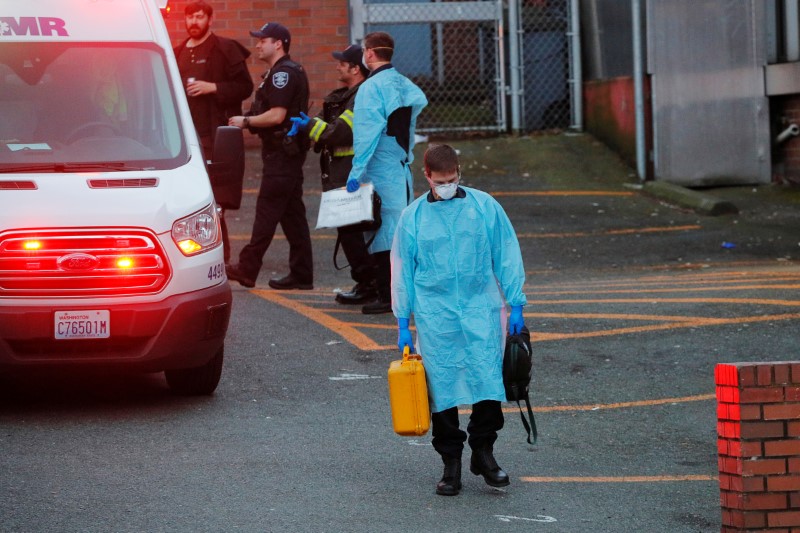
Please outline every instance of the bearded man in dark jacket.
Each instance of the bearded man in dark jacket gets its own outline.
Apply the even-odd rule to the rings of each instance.
[[[212,153],[214,136],[218,126],[227,126],[230,117],[242,114],[242,102],[252,94],[254,85],[246,63],[251,52],[235,40],[218,36],[210,30],[214,9],[204,1],[189,2],[185,9],[186,29],[189,37],[173,49],[185,87],[192,118],[199,137],[205,159],[210,160]],[[226,264],[230,256],[230,247],[224,213],[221,219],[225,260]]]

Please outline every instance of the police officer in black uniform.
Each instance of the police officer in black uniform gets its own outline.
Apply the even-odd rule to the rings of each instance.
[[[291,38],[288,29],[279,23],[271,22],[250,34],[260,40],[256,45],[257,57],[266,63],[269,68],[255,94],[253,105],[246,116],[234,116],[229,119],[229,125],[245,128],[261,137],[263,172],[250,242],[240,251],[238,264],[226,268],[228,278],[246,287],[254,287],[263,259],[279,222],[290,245],[289,274],[281,278],[269,279],[269,286],[278,290],[297,289],[309,290],[313,288],[313,266],[310,233],[303,201],[303,165],[310,142],[306,136],[286,136],[291,124],[290,117],[308,112],[309,86],[307,76],[302,66],[291,60],[288,54]]]
[[[332,56],[337,60],[338,79],[343,85],[325,96],[321,112],[314,119],[305,115],[290,118],[295,125],[288,135],[307,133],[314,144],[314,151],[320,153],[320,164],[323,191],[344,187],[352,167],[353,155],[353,108],[357,90],[369,74],[369,70],[362,64],[361,45],[353,44],[341,52],[333,52]],[[334,257],[340,245],[349,264],[352,278],[356,283],[352,290],[338,293],[335,298],[340,304],[360,304],[377,298],[376,269],[372,255],[368,251],[363,232],[344,231],[339,229]],[[334,260],[334,265],[339,268]]]

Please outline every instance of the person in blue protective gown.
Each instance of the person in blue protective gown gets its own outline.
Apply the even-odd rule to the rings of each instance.
[[[377,291],[377,300],[361,307],[364,314],[391,313],[391,297],[390,250],[396,226],[402,211],[413,199],[412,177],[409,166],[413,159],[414,140],[417,117],[427,104],[427,99],[421,89],[393,68],[391,61],[394,50],[394,41],[388,33],[374,32],[365,36],[362,43],[364,63],[371,72],[359,89],[354,103],[353,118],[353,163],[346,186],[348,191],[355,192],[361,184],[371,181],[382,200],[381,216],[382,224],[369,248],[374,260]]]
[[[444,462],[444,473],[436,488],[437,495],[457,495],[461,487],[461,457],[467,434],[459,428],[458,405],[473,405],[467,431],[472,452],[470,470],[494,487],[509,485],[509,477],[498,465],[493,454],[493,447],[504,421],[500,403],[506,400],[502,376],[503,356],[506,331],[517,334],[524,325],[522,309],[527,300],[523,290],[525,274],[518,240],[505,211],[489,194],[459,185],[460,169],[456,152],[449,145],[433,145],[424,155],[424,172],[431,189],[429,193],[418,198],[404,210],[397,226],[391,253],[391,282],[393,311],[398,321],[398,346],[401,351],[408,345],[415,352],[409,326],[412,313],[416,324],[418,347],[426,371],[432,416],[433,446]],[[512,308],[507,318],[506,303]]]

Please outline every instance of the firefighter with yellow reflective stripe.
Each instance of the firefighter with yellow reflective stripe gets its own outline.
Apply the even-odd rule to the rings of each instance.
[[[310,139],[314,144],[314,151],[320,154],[320,162],[323,191],[344,187],[350,172],[354,155],[353,144],[353,112],[355,97],[359,87],[369,73],[362,63],[362,51],[360,45],[351,45],[341,52],[333,52],[333,56],[337,61],[338,80],[344,85],[325,96],[322,111],[313,119],[301,113],[301,116],[291,118],[293,126],[287,135],[295,135],[306,130]],[[338,238],[351,270],[351,276],[356,283],[352,290],[336,294],[336,301],[343,304],[361,304],[376,299],[375,269],[373,258],[369,253],[362,233],[339,232]]]

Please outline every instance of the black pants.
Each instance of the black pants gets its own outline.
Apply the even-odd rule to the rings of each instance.
[[[390,252],[388,249],[387,251],[377,252],[373,254],[373,256],[376,268],[376,279],[379,299],[382,301],[387,302],[391,301],[391,269]]]
[[[376,271],[376,281],[379,299],[380,301],[387,302],[391,302],[391,267],[390,250],[378,252],[373,254]],[[406,204],[409,204],[412,198],[412,190],[406,185]]]
[[[255,218],[250,242],[241,250],[239,257],[239,269],[246,276],[255,280],[262,265],[263,257],[270,245],[279,223],[290,245],[289,260],[290,274],[302,283],[313,283],[313,264],[310,234],[303,197],[302,159],[298,162],[279,152],[261,152],[264,163],[264,171],[257,201]]]
[[[467,428],[469,434],[468,443],[473,450],[484,447],[492,447],[497,438],[497,432],[504,426],[504,419],[501,406],[501,402],[493,400],[485,400],[474,404]],[[437,452],[444,457],[451,457],[460,458],[462,454],[464,443],[467,439],[467,434],[459,428],[458,408],[454,407],[449,409],[432,414],[432,445]]]
[[[338,234],[341,248],[350,266],[351,276],[354,281],[358,283],[368,284],[375,280],[375,267],[373,256],[369,254],[364,237],[363,232],[343,232],[339,231]]]

